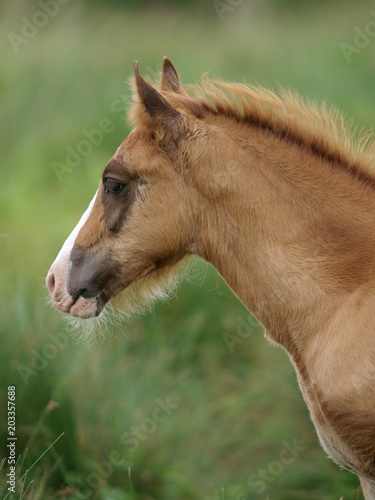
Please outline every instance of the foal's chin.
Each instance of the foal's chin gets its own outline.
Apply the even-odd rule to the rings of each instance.
[[[102,343],[109,331],[108,324],[108,317],[107,308],[112,311],[112,307],[107,303],[103,303],[97,298],[91,298],[87,299],[81,296],[73,303],[73,304],[68,311],[64,311],[63,318],[67,326],[69,331],[77,341],[86,343],[90,345],[97,342]]]

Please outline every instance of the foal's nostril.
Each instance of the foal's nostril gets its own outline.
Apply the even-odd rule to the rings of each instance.
[[[55,277],[54,272],[50,269],[47,275],[46,281],[46,285],[48,289],[51,296],[53,296],[53,295],[55,288]]]
[[[66,288],[66,284],[68,268],[68,262],[64,262],[60,263],[59,262],[56,266],[55,262],[50,269],[47,274],[46,281],[46,285],[51,296],[54,306],[63,312],[69,312],[73,302],[72,298],[68,294]]]

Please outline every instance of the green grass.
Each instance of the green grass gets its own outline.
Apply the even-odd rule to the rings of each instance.
[[[297,9],[289,2],[259,3],[244,2],[220,20],[212,6],[180,10],[170,7],[131,11],[119,7],[70,2],[15,55],[6,36],[0,40],[0,127],[2,184],[0,206],[1,303],[0,398],[0,459],[7,456],[6,396],[8,384],[17,386],[17,450],[24,463],[19,462],[18,478],[38,460],[15,497],[33,500],[86,498],[101,500],[192,499],[217,500],[318,500],[359,499],[357,477],[338,468],[321,449],[286,353],[270,346],[252,320],[248,330],[251,334],[230,352],[225,341],[227,334],[234,335],[250,315],[211,268],[198,260],[195,265],[199,279],[182,285],[175,299],[129,325],[120,325],[101,346],[88,347],[71,339],[59,314],[45,304],[44,275],[64,240],[92,198],[104,166],[129,130],[115,102],[128,100],[127,81],[135,59],[139,60],[142,74],[154,76],[165,54],[173,60],[184,82],[197,81],[203,72],[226,79],[258,83],[275,88],[280,83],[304,94],[337,105],[364,126],[373,126],[373,61],[375,40],[348,64],[338,45],[343,41],[352,43],[355,25],[362,27],[369,21],[370,3],[305,3]],[[111,120],[114,130],[59,183],[51,163],[65,161],[66,145],[75,148],[84,137],[82,131],[95,129],[103,118]],[[4,4],[0,18],[2,33],[21,32],[21,16],[32,16],[39,6],[24,2]],[[291,463],[277,466],[286,442],[303,448]],[[155,422],[154,411],[169,396],[174,408],[163,422]],[[264,469],[270,478],[263,492],[248,484],[260,479]],[[5,464],[0,471],[0,492],[6,481]],[[142,432],[136,443],[132,428],[139,427]],[[64,435],[50,448],[63,431]]]

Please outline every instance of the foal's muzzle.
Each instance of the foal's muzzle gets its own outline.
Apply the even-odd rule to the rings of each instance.
[[[67,290],[74,304],[78,304],[81,299],[90,300],[96,299],[97,307],[96,315],[100,314],[109,298],[106,292],[110,283],[114,280],[116,274],[113,266],[111,257],[107,249],[97,249],[93,247],[85,249],[75,244],[70,254],[70,264],[67,283]]]
[[[97,316],[101,313],[109,299],[111,298],[107,290],[115,275],[114,267],[109,253],[103,249],[95,249],[92,247],[88,249],[84,249],[78,245],[74,245],[73,249],[67,254],[56,260],[49,270],[46,280],[46,284],[55,306],[63,312],[68,313],[74,316],[85,318]]]

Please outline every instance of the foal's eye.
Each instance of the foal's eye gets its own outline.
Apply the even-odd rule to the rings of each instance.
[[[127,185],[128,184],[121,183],[118,181],[114,179],[108,178],[106,178],[103,183],[105,191],[114,194],[119,194]]]

